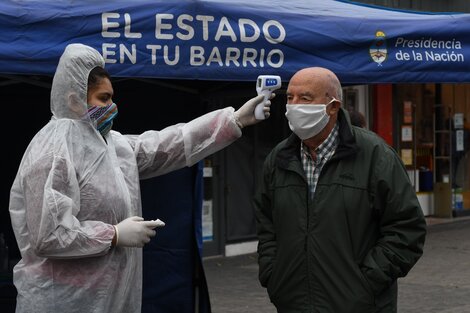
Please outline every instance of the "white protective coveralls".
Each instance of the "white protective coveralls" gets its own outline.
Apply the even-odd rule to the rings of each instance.
[[[51,108],[53,117],[33,138],[24,155],[11,190],[9,210],[13,227],[22,258],[14,268],[14,283],[18,291],[16,312],[67,312],[128,313],[141,311],[142,277],[142,248],[110,247],[115,232],[113,226],[131,216],[142,216],[139,179],[154,177],[186,166],[190,166],[207,156],[225,147],[241,136],[241,131],[234,118],[234,111],[231,107],[211,112],[192,121],[171,126],[160,131],[147,131],[140,135],[124,135],[112,130],[107,134],[105,141],[87,116],[87,78],[93,67],[104,67],[104,59],[95,49],[79,44],[70,44],[66,49],[59,62],[53,81],[51,93]]]

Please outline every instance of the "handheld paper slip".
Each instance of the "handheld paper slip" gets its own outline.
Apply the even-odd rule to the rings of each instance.
[[[152,225],[147,226],[152,229],[156,228],[157,227],[161,227],[165,226],[165,223],[159,219],[156,220],[152,220],[150,221],[155,223],[152,223]]]
[[[258,95],[264,95],[264,101],[260,104],[256,106],[255,111],[255,118],[258,120],[264,120],[265,118],[264,112],[263,110],[265,102],[269,99],[272,92],[280,88],[282,83],[280,76],[268,75],[260,75],[257,79],[256,90]]]

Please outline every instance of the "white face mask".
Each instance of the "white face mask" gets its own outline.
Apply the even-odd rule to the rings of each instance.
[[[333,102],[337,101],[334,97],[329,103],[325,104],[286,104],[286,111],[285,115],[288,120],[290,128],[302,141],[315,136],[325,128],[329,121],[330,116],[326,112],[326,107]]]

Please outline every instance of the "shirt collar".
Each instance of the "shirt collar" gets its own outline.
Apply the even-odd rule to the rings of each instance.
[[[338,133],[339,128],[338,123],[336,123],[333,129],[328,136],[315,150],[315,152],[317,156],[317,160],[321,159],[324,155],[332,151],[333,150],[334,151],[337,146],[338,142]],[[301,146],[301,153],[305,154],[306,155],[310,158],[311,158],[310,150],[302,141]]]

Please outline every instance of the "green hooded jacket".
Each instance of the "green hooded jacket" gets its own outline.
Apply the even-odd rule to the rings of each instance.
[[[397,279],[406,275],[421,256],[426,235],[426,223],[414,189],[411,184],[404,165],[393,149],[374,133],[351,125],[347,113],[342,109],[338,114],[339,132],[339,143],[335,153],[322,169],[313,199],[309,195],[307,181],[300,158],[300,139],[293,134],[277,145],[265,160],[259,188],[255,196],[255,205],[258,239],[259,278],[262,286],[266,287],[271,300],[279,312],[340,313],[397,312]]]

